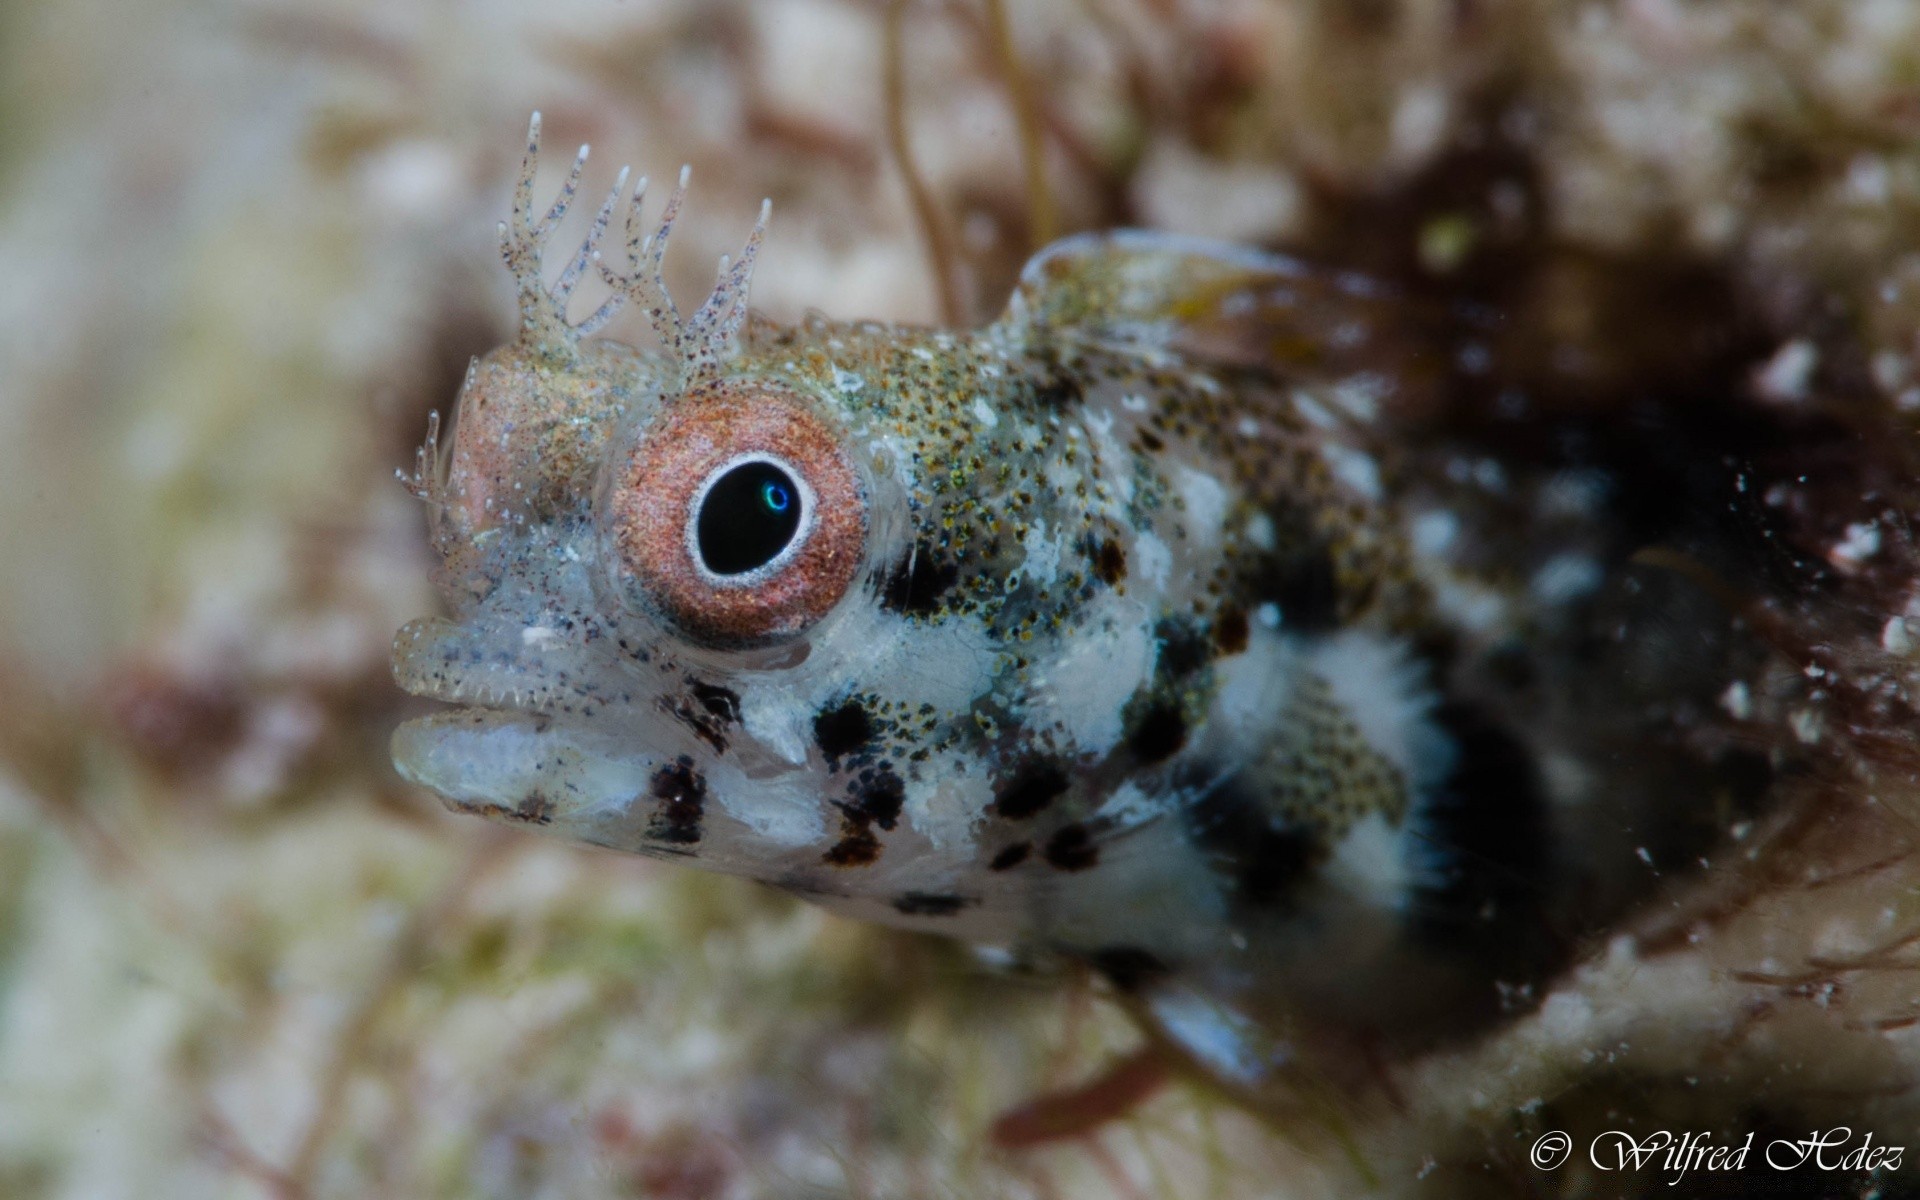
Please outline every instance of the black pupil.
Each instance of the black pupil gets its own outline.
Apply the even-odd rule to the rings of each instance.
[[[751,571],[774,559],[792,540],[801,518],[799,490],[787,472],[769,463],[755,462],[738,466],[721,475],[706,493],[696,520],[697,547],[707,569],[718,575],[734,575]]]

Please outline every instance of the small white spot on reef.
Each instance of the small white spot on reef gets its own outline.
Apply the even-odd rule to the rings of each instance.
[[[1803,708],[1792,713],[1789,718],[1789,725],[1796,738],[1804,744],[1811,745],[1818,744],[1822,734],[1822,721],[1819,713],[1811,709]]]
[[[1882,543],[1881,531],[1876,521],[1848,524],[1841,540],[1828,551],[1829,561],[1842,570],[1854,569],[1880,551]]]
[[[1599,588],[1603,579],[1603,573],[1598,563],[1584,554],[1569,553],[1553,556],[1535,572],[1530,585],[1534,597],[1542,604],[1562,604],[1587,596]]]
[[[1821,358],[1818,348],[1807,339],[1794,339],[1782,345],[1768,361],[1756,371],[1753,380],[1755,389],[1761,398],[1781,403],[1794,403],[1807,399],[1812,378]]]
[[[1912,653],[1913,641],[1909,624],[1904,617],[1897,615],[1889,618],[1883,627],[1881,638],[1882,648],[1890,654],[1903,657]]]
[[[1541,1006],[1538,1023],[1543,1035],[1556,1044],[1578,1046],[1591,1039],[1591,1028],[1596,1017],[1591,1001],[1580,993],[1570,990],[1561,990],[1549,995]]]
[[[530,625],[521,630],[521,639],[524,647],[542,647],[562,641],[559,631],[551,627],[542,625]]]
[[[1907,357],[1895,351],[1882,349],[1870,359],[1869,370],[1874,381],[1885,393],[1892,394],[1898,392],[1909,381],[1910,367]]]
[[[1885,159],[1877,154],[1861,153],[1855,155],[1849,162],[1846,174],[1848,187],[1856,198],[1869,205],[1881,205],[1887,203],[1892,190],[1892,174]]]

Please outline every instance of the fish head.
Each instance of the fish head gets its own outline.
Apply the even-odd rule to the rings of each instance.
[[[428,504],[447,614],[411,622],[395,639],[394,676],[405,691],[455,706],[405,723],[392,739],[397,770],[459,810],[596,844],[658,856],[695,857],[711,868],[804,887],[846,822],[891,829],[903,798],[897,776],[852,787],[841,777],[875,732],[865,715],[837,717],[829,702],[871,672],[900,672],[875,619],[895,547],[909,543],[906,490],[832,383],[739,352],[747,273],[724,265],[714,298],[683,322],[658,284],[657,257],[680,193],[653,238],[630,237],[630,275],[602,272],[654,315],[666,352],[642,352],[610,339],[587,340],[564,316],[567,289],[606,223],[610,199],[571,272],[549,288],[539,277],[538,243],[552,228],[531,215],[531,152],[505,253],[521,285],[522,334],[473,364],[461,392],[449,446],[431,435],[412,485]],[[750,267],[758,229],[741,259]]]

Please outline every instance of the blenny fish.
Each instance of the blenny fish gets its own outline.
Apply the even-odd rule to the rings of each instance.
[[[398,635],[394,672],[404,690],[459,706],[405,723],[392,743],[399,771],[458,810],[594,844],[755,878],[851,917],[962,938],[1026,962],[1082,964],[1099,973],[1170,1044],[1225,1082],[1254,1087],[1328,1039],[1390,1050],[1427,1046],[1525,1003],[1601,923],[1760,807],[1783,766],[1779,738],[1805,682],[1750,633],[1713,579],[1737,565],[1710,513],[1748,486],[1736,463],[1699,455],[1663,431],[1505,444],[1420,402],[1422,354],[1391,345],[1412,303],[1363,278],[1252,249],[1140,230],[1073,235],[1031,259],[999,319],[971,332],[809,318],[789,328],[747,312],[747,290],[768,212],[695,312],[681,313],[660,273],[687,176],[650,226],[624,172],[553,283],[545,252],[576,194],[586,149],[549,210],[535,209],[536,116],[502,244],[520,300],[518,337],[472,364],[448,448],[432,432],[411,482],[429,507],[449,616],[416,620]],[[623,303],[643,312],[661,341],[654,351],[591,337]],[[568,316],[575,285],[592,273],[614,292],[590,317]],[[626,228],[624,257],[599,251],[617,214]]]

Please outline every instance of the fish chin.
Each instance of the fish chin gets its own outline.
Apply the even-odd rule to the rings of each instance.
[[[396,683],[412,694],[462,707],[410,721],[398,728],[391,743],[395,766],[404,778],[440,794],[451,808],[498,820],[541,827],[590,842],[623,844],[633,836],[631,809],[672,746],[654,737],[621,735],[656,722],[642,718],[648,692],[641,683],[545,625],[478,620],[464,623],[428,618],[410,623],[397,635],[393,660]]]
[[[752,774],[730,754],[720,758],[676,745],[671,725],[657,721],[640,730],[611,729],[581,718],[494,708],[466,707],[407,721],[394,733],[391,748],[396,768],[405,780],[439,794],[450,809],[595,845],[658,857],[699,857],[708,869],[771,880],[789,878],[815,862],[827,822],[817,783],[804,769]]]
[[[405,626],[395,640],[395,682],[414,695],[461,707],[409,721],[396,731],[390,749],[401,777],[439,794],[452,810],[534,828],[566,838],[643,854],[683,857],[696,854],[712,869],[765,877],[787,874],[814,855],[827,823],[820,785],[804,749],[767,745],[751,731],[757,711],[744,723],[703,724],[685,689],[689,664],[650,631],[617,628],[582,608],[548,616],[510,598],[461,622],[429,617]],[[774,706],[788,718],[790,705]]]
[[[643,840],[645,817],[636,811],[635,798],[645,795],[662,759],[609,744],[579,724],[535,713],[469,707],[410,720],[396,729],[391,746],[396,767],[404,779],[438,793],[451,809],[509,823],[527,825],[595,844],[635,849]]]

